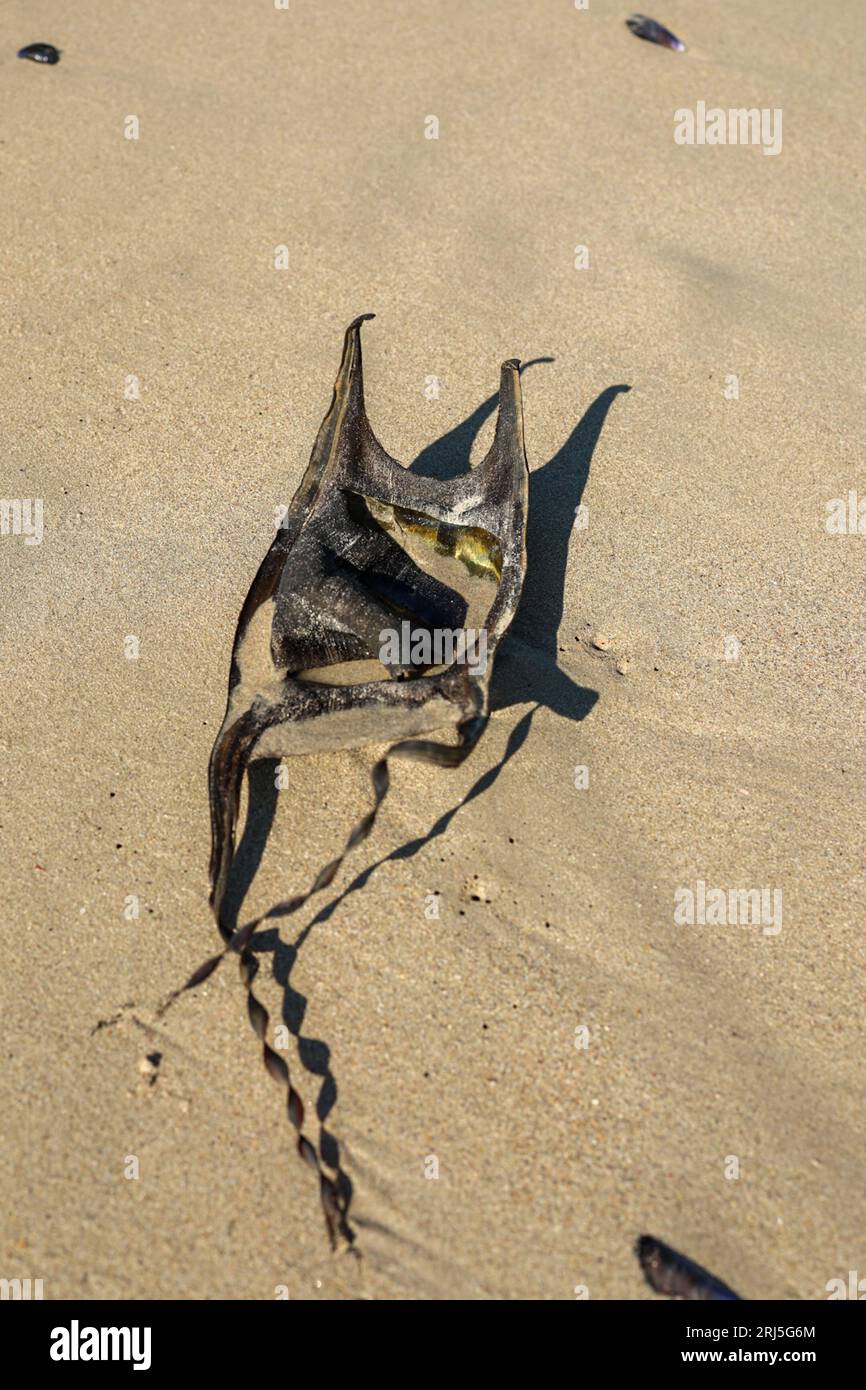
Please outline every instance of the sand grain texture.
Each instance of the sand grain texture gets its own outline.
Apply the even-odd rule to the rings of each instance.
[[[0,14],[3,294],[2,496],[44,498],[43,544],[2,536],[2,633],[3,1169],[2,1275],[43,1277],[46,1297],[272,1298],[481,1298],[649,1298],[631,1249],[649,1229],[751,1297],[814,1298],[863,1262],[864,537],[826,534],[825,502],[863,484],[862,17],[859,2],[667,3],[659,17],[690,46],[679,56],[633,39],[617,2],[389,3],[105,6],[18,0]],[[483,456],[502,359],[547,357],[522,378],[532,484],[527,601],[497,660],[491,727],[461,770],[402,765],[373,837],[341,877],[328,920],[290,919],[261,961],[302,1035],[303,1067],[288,1053],[311,1116],[320,1102],[352,1183],[362,1261],[329,1257],[312,1177],[292,1156],[278,1092],[260,1067],[234,971],[226,970],[148,1033],[158,1002],[219,943],[207,909],[207,756],[221,720],[235,617],[327,409],[345,323],[365,310],[367,410],[385,449],[407,462],[465,423],[434,457]],[[244,914],[301,890],[366,804],[374,749],[294,762]],[[697,103],[783,108],[784,150],[679,147],[672,113]],[[674,924],[674,891],[697,882],[783,889],[783,931]],[[17,61],[16,49],[41,38],[64,52],[54,69]],[[163,1054],[155,1080],[137,1068],[153,1050]],[[589,246],[589,269],[574,269],[575,245]],[[123,919],[129,894],[140,896],[140,919]],[[570,531],[581,499],[590,525]]]

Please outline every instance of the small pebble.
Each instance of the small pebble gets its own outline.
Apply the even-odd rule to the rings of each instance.
[[[491,903],[494,890],[493,884],[480,879],[476,873],[472,879],[465,882],[462,889],[461,896],[463,900],[483,903],[488,905]]]
[[[143,1057],[139,1060],[138,1067],[139,1072],[143,1077],[147,1079],[150,1085],[154,1085],[156,1080],[159,1069],[162,1059],[162,1054],[158,1052],[154,1052]]]
[[[591,640],[593,648],[601,651],[605,651],[609,649],[611,645],[611,641],[610,637],[603,633],[595,633]]]
[[[615,669],[619,674],[623,675],[627,673],[630,668],[630,660],[626,657],[622,657],[617,661]]]
[[[50,64],[57,64],[60,59],[60,52],[53,44],[38,42],[27,45],[19,50],[17,56],[22,59],[28,59],[37,63]]]

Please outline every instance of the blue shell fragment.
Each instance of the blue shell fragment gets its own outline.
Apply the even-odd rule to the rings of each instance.
[[[651,1235],[641,1235],[635,1243],[635,1253],[646,1281],[654,1292],[674,1298],[692,1301],[742,1301],[737,1293],[703,1267]]]
[[[28,59],[34,62],[53,65],[60,61],[60,52],[53,44],[38,42],[27,45],[18,51],[17,56],[22,59]]]
[[[685,51],[685,44],[661,24],[643,15],[635,14],[625,21],[630,30],[639,38],[667,47],[675,51]]]

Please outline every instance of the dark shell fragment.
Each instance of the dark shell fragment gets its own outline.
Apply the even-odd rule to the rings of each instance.
[[[53,44],[38,42],[27,45],[19,50],[17,56],[22,59],[28,59],[34,62],[53,65],[58,63],[60,59],[60,52]]]
[[[740,1296],[703,1267],[651,1235],[641,1235],[635,1243],[635,1253],[647,1282],[654,1292],[674,1298],[692,1301],[741,1301]]]
[[[685,51],[685,44],[661,24],[643,15],[635,14],[625,21],[630,30],[638,37],[676,51]]]

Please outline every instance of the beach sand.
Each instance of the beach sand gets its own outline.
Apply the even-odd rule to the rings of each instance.
[[[827,534],[827,502],[866,485],[863,474],[862,21],[860,0],[666,3],[654,14],[688,43],[682,55],[636,40],[615,0],[409,3],[144,5],[18,0],[0,15],[3,294],[3,498],[44,499],[42,544],[2,536],[2,817],[2,1276],[43,1278],[45,1298],[413,1298],[649,1298],[631,1247],[648,1230],[708,1267],[747,1298],[822,1299],[828,1280],[863,1268],[864,536]],[[302,1035],[286,1054],[317,1139],[317,1109],[351,1184],[356,1257],[328,1252],[314,1176],[295,1156],[281,1094],[262,1069],[235,969],[226,969],[156,1022],[159,1002],[220,944],[207,904],[207,758],[222,715],[236,615],[329,405],[345,324],[365,311],[367,411],[384,448],[406,463],[483,457],[503,358],[544,359],[523,371],[527,452],[533,474],[526,601],[497,658],[491,726],[460,770],[401,764],[373,835],[314,909],[268,927],[260,951],[262,997]],[[266,842],[242,851],[253,876],[241,920],[304,887],[368,805],[374,748],[293,761]],[[783,150],[676,144],[674,111],[698,104],[783,111]],[[699,885],[781,891],[782,928],[675,922],[675,893]],[[64,50],[55,68],[17,61],[16,49],[38,39]]]

